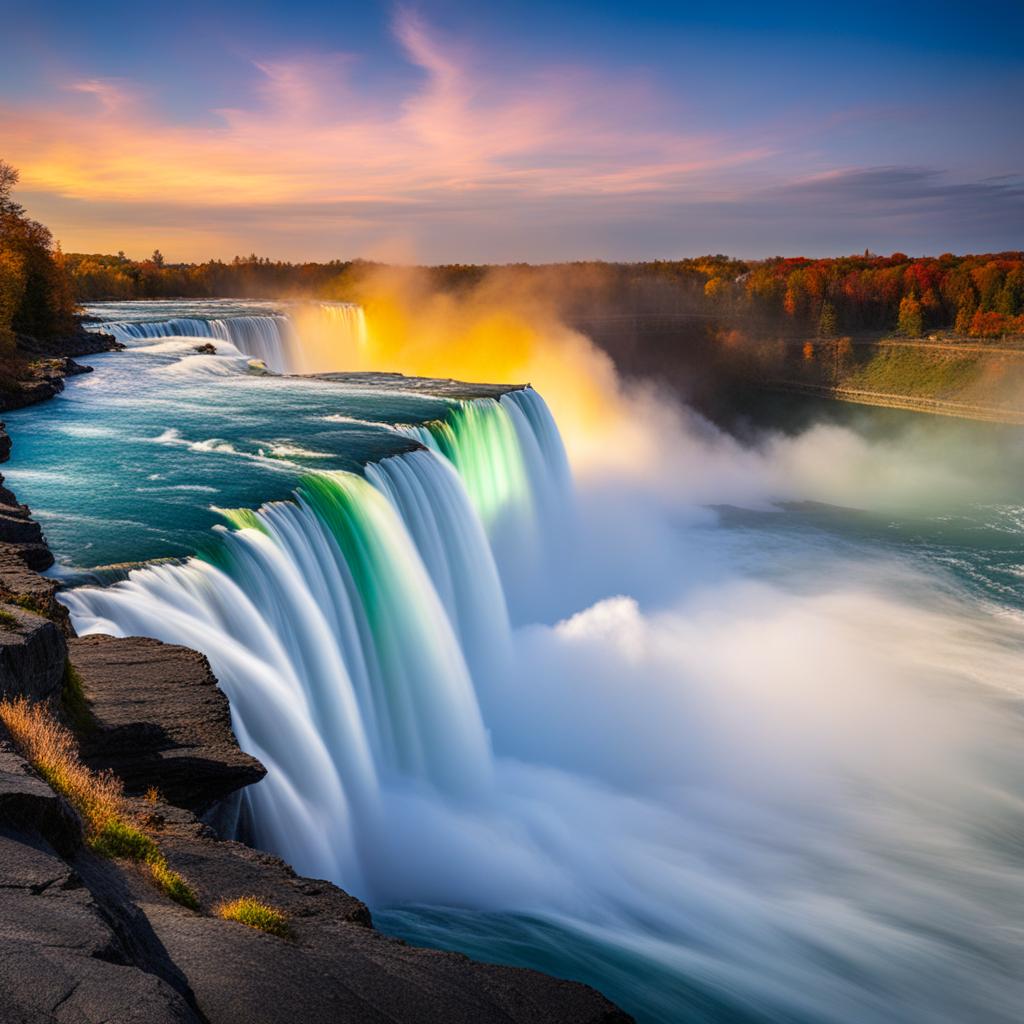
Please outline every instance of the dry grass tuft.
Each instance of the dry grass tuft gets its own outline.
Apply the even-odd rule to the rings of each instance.
[[[11,701],[0,702],[0,717],[23,754],[50,785],[68,800],[81,813],[90,836],[100,832],[109,822],[120,818],[125,813],[122,783],[111,772],[95,773],[80,761],[76,742],[71,732],[55,720],[48,707],[21,697]]]
[[[86,840],[95,851],[106,857],[126,859],[145,864],[158,887],[173,900],[193,909],[198,908],[198,898],[184,879],[170,868],[157,843],[132,821],[125,802],[122,783],[111,772],[95,773],[81,762],[73,734],[56,720],[46,705],[30,702],[22,696],[12,701],[0,701],[0,718],[21,751],[53,789],[65,797],[80,814],[85,824]]]
[[[281,911],[264,903],[254,896],[243,896],[231,901],[221,902],[215,909],[216,915],[222,919],[236,921],[254,929],[263,931],[281,938],[293,938],[293,932],[286,915]]]

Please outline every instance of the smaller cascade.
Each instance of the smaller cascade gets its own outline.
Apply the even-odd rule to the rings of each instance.
[[[340,336],[343,343],[362,350],[366,347],[368,338],[364,309],[356,303],[329,303],[325,302],[318,305],[321,315]]]
[[[353,303],[330,302],[303,302],[291,307],[289,312],[297,339],[291,370],[298,373],[316,373],[358,369],[362,366],[368,339],[366,319],[362,307]]]
[[[299,345],[288,317],[275,315],[241,315],[224,318],[174,318],[161,321],[113,322],[101,324],[98,328],[110,333],[125,345],[134,346],[158,339],[175,337],[216,339],[229,343],[246,356],[260,360],[275,372],[287,372],[293,368],[292,363]]]
[[[325,303],[291,305],[287,314],[237,315],[222,317],[179,317],[156,321],[139,321],[127,320],[99,323],[92,328],[108,332],[130,348],[164,338],[194,338],[215,339],[228,342],[245,356],[260,360],[271,370],[278,373],[301,373],[328,372],[350,368],[367,341],[367,327],[363,309],[353,303]]]
[[[130,347],[146,341],[170,337],[186,337],[209,338],[217,337],[209,320],[196,318],[174,318],[166,320],[146,322],[118,321],[108,322],[92,325],[91,329],[111,334],[119,341]]]

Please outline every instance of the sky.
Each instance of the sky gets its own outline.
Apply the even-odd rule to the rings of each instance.
[[[0,157],[21,170],[20,200],[72,252],[118,252],[140,259],[159,247],[169,261],[195,261],[251,253],[292,261],[363,258],[423,263],[675,258],[721,252],[737,256],[976,252],[1024,248],[1024,4],[1017,0],[863,0],[851,5],[795,0],[729,4],[437,0],[415,4],[305,0],[156,4],[38,0],[0,7]]]

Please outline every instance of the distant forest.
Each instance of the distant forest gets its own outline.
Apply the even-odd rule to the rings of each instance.
[[[597,262],[493,267],[461,264],[423,268],[436,288],[455,291],[473,287],[495,268],[520,278],[556,300],[569,317],[621,315],[650,316],[688,314],[728,319],[739,318],[772,330],[822,337],[894,333],[914,338],[936,331],[972,338],[996,338],[1024,334],[1024,252],[994,254],[913,258],[898,252],[886,257],[870,254],[828,259],[784,258],[745,262],[720,255],[681,260],[626,264]],[[78,301],[183,297],[230,297],[359,299],[361,283],[376,265],[366,262],[286,263],[253,256],[194,264],[170,264],[156,251],[148,260],[134,261],[119,255],[70,254],[62,259]]]

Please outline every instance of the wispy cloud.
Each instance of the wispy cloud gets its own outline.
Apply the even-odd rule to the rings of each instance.
[[[554,68],[513,83],[489,74],[472,52],[441,40],[414,14],[402,11],[395,21],[395,34],[409,62],[422,72],[421,82],[405,96],[386,104],[360,90],[347,54],[255,62],[253,104],[215,111],[211,124],[179,124],[159,116],[127,83],[94,79],[72,83],[71,90],[93,100],[92,110],[70,105],[2,110],[6,156],[21,166],[26,187],[78,199],[151,202],[156,194],[167,204],[216,205],[387,201],[396,204],[422,204],[455,194],[498,193],[510,196],[623,194],[676,188],[719,168],[757,161],[765,151],[656,127],[651,109],[623,109],[614,97],[630,87],[583,72]]]

